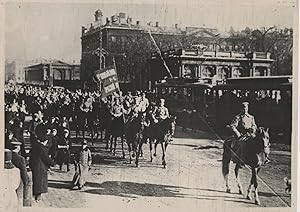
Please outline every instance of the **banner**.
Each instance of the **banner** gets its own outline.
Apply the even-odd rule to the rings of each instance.
[[[105,68],[104,68],[95,72],[95,74],[94,78],[102,83],[102,98],[106,97],[107,96],[112,95],[118,91],[119,91],[119,84],[116,70],[114,66],[110,66]]]

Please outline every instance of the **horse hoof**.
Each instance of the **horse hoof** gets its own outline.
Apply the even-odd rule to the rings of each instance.
[[[245,193],[241,190],[239,190],[239,194],[243,195]]]
[[[247,199],[250,200],[252,200],[252,197],[249,195],[247,195]]]
[[[231,192],[230,188],[227,188],[226,191],[226,193],[231,193]]]
[[[150,162],[153,162],[153,158],[152,159],[151,157]]]
[[[138,167],[139,169],[139,164],[138,163],[135,164],[137,169]]]
[[[259,200],[255,200],[255,204],[258,205],[260,205],[260,201]]]
[[[167,169],[165,168],[167,167],[165,163],[163,166],[164,169]]]

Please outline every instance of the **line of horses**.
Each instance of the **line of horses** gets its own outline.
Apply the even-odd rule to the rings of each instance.
[[[157,145],[160,144],[162,149],[162,164],[165,169],[166,167],[166,149],[175,132],[176,122],[176,117],[172,116],[156,124],[152,116],[147,112],[140,112],[136,115],[128,118],[123,116],[117,117],[113,117],[106,108],[102,107],[102,112],[101,110],[98,117],[95,116],[85,117],[89,114],[80,113],[75,121],[76,125],[76,138],[82,132],[83,137],[85,137],[85,131],[89,128],[92,137],[91,141],[93,146],[95,139],[106,140],[106,149],[109,149],[114,155],[116,154],[117,140],[119,138],[121,139],[122,157],[125,158],[125,152],[124,143],[127,143],[129,154],[129,161],[131,164],[134,158],[136,167],[139,167],[139,157],[143,155],[142,146],[149,141],[150,151],[150,161],[153,162],[153,155],[155,158]],[[154,154],[152,154],[153,148],[154,150]]]

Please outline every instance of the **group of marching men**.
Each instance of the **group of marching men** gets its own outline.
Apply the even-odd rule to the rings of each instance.
[[[33,193],[36,201],[40,201],[42,193],[47,193],[48,186],[47,173],[49,167],[58,164],[61,171],[63,163],[67,165],[67,171],[69,171],[70,155],[70,149],[72,145],[70,133],[70,127],[76,130],[76,138],[79,131],[83,131],[82,149],[76,154],[75,158],[76,168],[80,174],[75,175],[73,181],[73,185],[80,188],[84,185],[87,169],[91,164],[91,155],[90,151],[87,147],[87,142],[84,138],[86,129],[92,132],[102,119],[102,124],[105,123],[105,119],[109,119],[111,123],[109,127],[105,126],[105,137],[109,140],[109,134],[114,128],[117,129],[119,124],[129,122],[139,114],[147,111],[151,113],[156,124],[169,117],[169,110],[164,106],[165,100],[160,98],[157,105],[146,97],[146,93],[137,91],[133,94],[129,92],[125,95],[120,92],[112,96],[102,98],[100,92],[96,91],[92,92],[78,90],[74,91],[58,88],[43,88],[39,86],[6,84],[5,87],[5,149],[13,155],[13,162],[16,167],[20,169],[21,177],[25,188],[28,184],[29,180],[27,173],[28,169],[32,169]],[[25,152],[25,139],[26,133],[30,138],[31,148],[30,152]]]

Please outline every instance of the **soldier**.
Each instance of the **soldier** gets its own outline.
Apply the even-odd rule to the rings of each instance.
[[[242,108],[241,112],[237,115],[235,117],[232,122],[230,126],[236,138],[233,141],[232,147],[234,148],[238,148],[240,152],[241,156],[242,160],[243,159],[244,151],[242,147],[243,143],[251,138],[255,138],[257,129],[257,127],[254,116],[249,114],[249,102],[243,102],[242,104]],[[266,163],[269,163],[270,161],[267,154],[266,155]]]
[[[169,112],[167,107],[165,107],[165,101],[164,99],[160,99],[159,102],[159,104],[155,112],[155,121],[156,123],[160,123],[161,122],[169,117]]]
[[[149,101],[146,97],[146,95],[147,94],[143,93],[142,94],[139,105],[140,112],[143,112],[144,113],[147,109],[149,105]]]
[[[248,113],[249,109],[249,103],[247,102],[243,102],[242,105],[242,109],[240,113],[236,116],[235,117],[230,125],[233,132],[238,139],[248,139],[249,137],[253,137],[254,139],[256,132],[257,128],[254,117]]]

